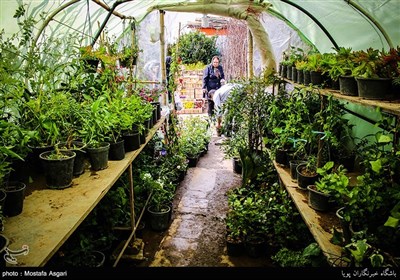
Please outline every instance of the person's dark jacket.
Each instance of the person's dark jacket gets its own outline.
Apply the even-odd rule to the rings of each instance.
[[[203,74],[202,89],[207,89],[207,93],[208,92],[213,89],[217,89],[221,87],[221,79],[225,79],[223,69],[224,68],[220,65],[217,67],[219,74],[214,72],[214,68],[212,64],[210,64],[204,69]]]

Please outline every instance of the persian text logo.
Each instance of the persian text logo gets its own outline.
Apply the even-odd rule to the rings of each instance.
[[[22,245],[22,249],[18,250],[12,250],[7,247],[5,250],[4,259],[7,263],[12,264],[18,264],[17,259],[15,256],[23,255],[27,255],[29,252],[29,246],[27,245]]]

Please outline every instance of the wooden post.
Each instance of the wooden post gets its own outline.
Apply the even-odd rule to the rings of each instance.
[[[161,58],[160,56],[161,64],[160,62],[161,68],[161,74],[162,84],[165,88],[166,86],[166,65],[165,46],[165,39],[164,32],[165,28],[164,23],[164,17],[165,11],[161,10],[160,11],[160,50]],[[167,93],[168,92],[164,91],[162,97],[162,105],[166,106],[167,104]]]
[[[248,78],[252,78],[254,76],[253,65],[253,37],[251,32],[249,28],[248,30]]]

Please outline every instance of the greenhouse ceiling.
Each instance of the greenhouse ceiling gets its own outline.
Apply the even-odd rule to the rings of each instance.
[[[99,28],[96,24],[105,22],[109,10],[114,8],[114,13],[106,22],[109,31],[120,30],[123,19],[134,19],[138,22],[142,21],[150,12],[157,10],[211,14],[246,20],[253,32],[259,27],[257,23],[260,14],[266,12],[281,19],[298,32],[301,38],[315,46],[322,52],[330,51],[332,47],[343,46],[355,49],[364,49],[368,47],[383,48],[395,47],[400,44],[400,22],[399,18],[400,0],[258,0],[119,0],[24,0],[2,0],[0,4],[1,18],[1,28],[6,30],[16,28],[10,25],[17,4],[22,3],[26,4],[30,12],[38,18],[42,12],[47,12],[47,16],[54,16],[49,25],[53,33],[61,29],[56,23],[60,25],[69,26],[71,31],[82,32],[94,32]]]

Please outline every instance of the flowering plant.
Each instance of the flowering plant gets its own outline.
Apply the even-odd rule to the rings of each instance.
[[[149,102],[158,101],[159,98],[164,91],[164,89],[162,88],[155,88],[151,89],[146,87],[144,87],[139,90],[139,96],[143,99]]]

